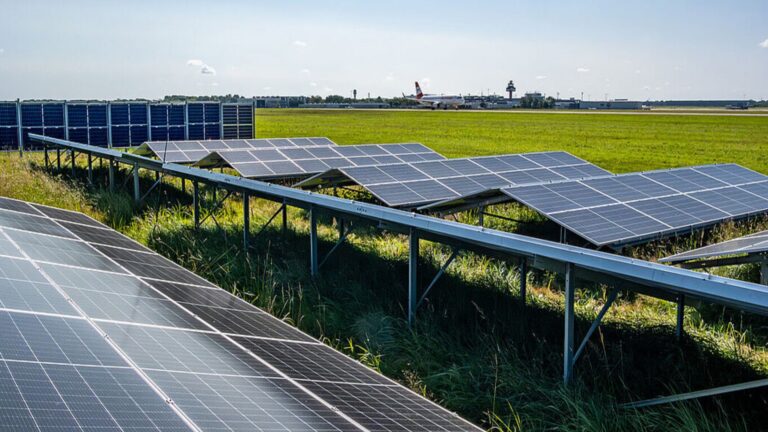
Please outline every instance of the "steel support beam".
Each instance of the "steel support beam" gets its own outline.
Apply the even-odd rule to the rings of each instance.
[[[589,340],[601,323],[603,318],[617,297],[618,293],[618,289],[612,289],[606,301],[584,337],[579,347],[575,352],[573,360],[574,364],[580,357],[587,345]]]
[[[114,161],[112,160],[108,160],[108,174],[109,188],[110,192],[114,192],[115,188],[115,176]]]
[[[75,150],[71,150],[71,177],[75,179],[76,173],[76,155],[77,157]]]
[[[183,178],[181,178],[181,190],[182,194],[185,194],[186,192],[186,180]]]
[[[651,399],[628,403],[621,405],[622,408],[641,408],[664,404],[717,395],[757,388],[768,386],[768,378],[744,383],[729,385],[703,390],[696,391]]]
[[[337,241],[331,249],[320,262],[318,268],[322,268],[324,264],[332,255],[344,242],[351,231],[351,228],[347,229],[345,228],[346,226],[345,222],[342,218],[338,220],[339,228],[339,237]]]
[[[417,297],[418,275],[417,271],[419,252],[419,238],[418,233],[415,229],[411,228],[409,232],[409,256],[408,279],[408,326],[412,328],[415,321],[415,314],[417,306]]]
[[[485,206],[481,206],[478,210],[478,224],[481,228],[482,227],[484,226],[484,222]]]
[[[243,248],[247,255],[249,249],[250,231],[250,197],[248,193],[243,193]]]
[[[139,168],[138,164],[134,164],[133,169],[133,184],[134,200],[136,204],[139,204],[141,199],[140,192],[140,185]]]
[[[679,294],[677,300],[676,328],[675,335],[678,341],[682,340],[684,333],[684,319],[685,297],[683,294]]]
[[[319,274],[318,253],[317,224],[317,211],[314,207],[310,209],[310,272],[311,276],[315,276]]]
[[[193,189],[193,212],[194,228],[198,229],[200,225],[200,202],[199,183],[196,181],[192,181]]]
[[[564,324],[564,363],[563,380],[565,385],[569,384],[572,379],[573,374],[574,356],[574,336],[575,314],[574,310],[575,294],[575,266],[571,263],[566,263],[565,270],[565,301]]]
[[[50,169],[49,168],[50,161],[49,158],[48,147],[47,143],[45,144],[44,145],[44,165],[46,170]]]
[[[527,289],[527,284],[528,264],[526,258],[521,258],[519,264],[518,270],[519,274],[519,279],[520,299],[524,307],[526,303]]]
[[[450,265],[455,259],[458,255],[461,249],[457,248],[454,248],[452,253],[443,265],[427,287],[422,295],[416,305],[417,310],[425,300],[428,294]]]
[[[287,205],[285,200],[283,200],[282,213],[282,233],[284,237],[287,233]]]
[[[88,181],[89,185],[93,185],[93,165],[92,167],[93,158],[91,153],[88,153],[87,157]]]
[[[57,147],[56,151],[57,161],[57,170],[60,171],[61,169],[61,149]]]
[[[764,285],[768,285],[768,257],[764,257],[764,259],[760,264],[760,283]]]

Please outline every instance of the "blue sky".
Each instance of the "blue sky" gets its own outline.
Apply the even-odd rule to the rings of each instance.
[[[360,95],[389,96],[413,92],[413,80],[420,80],[427,93],[503,93],[507,80],[514,79],[519,92],[539,90],[553,96],[590,98],[673,99],[713,99],[746,98],[768,99],[768,1],[647,1],[630,3],[611,1],[423,1],[419,2],[299,1],[216,1],[134,0],[129,2],[68,0],[56,1],[15,0],[0,17],[0,99],[33,98],[157,98],[169,94],[201,95],[235,93],[244,95],[349,94],[355,87]]]

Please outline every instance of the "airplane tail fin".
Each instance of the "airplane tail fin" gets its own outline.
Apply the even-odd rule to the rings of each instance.
[[[420,87],[418,82],[415,82],[416,96],[417,99],[421,99],[423,97],[423,93]]]

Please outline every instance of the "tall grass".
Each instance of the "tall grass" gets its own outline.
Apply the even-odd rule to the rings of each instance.
[[[515,263],[464,252],[449,268],[418,313],[416,326],[411,330],[405,323],[407,264],[407,242],[403,236],[360,225],[325,264],[318,279],[308,276],[308,224],[305,212],[291,208],[286,236],[275,225],[253,240],[254,250],[246,254],[241,245],[242,204],[233,198],[217,213],[218,225],[208,222],[197,231],[192,227],[189,196],[180,192],[178,181],[168,181],[142,206],[134,206],[127,192],[86,187],[79,179],[40,171],[33,154],[21,161],[17,155],[0,155],[0,195],[84,211],[104,221],[204,277],[428,397],[488,429],[502,431],[608,431],[621,430],[654,431],[681,430],[686,431],[755,430],[765,423],[765,394],[757,391],[719,398],[637,410],[620,409],[620,402],[756,378],[767,374],[763,322],[753,315],[729,324],[738,313],[710,306],[686,309],[686,338],[679,344],[673,336],[674,307],[671,303],[623,292],[577,364],[575,384],[566,388],[561,384],[563,307],[562,280],[557,274],[532,272],[525,306],[520,300]],[[582,335],[605,301],[602,288],[580,281],[576,307],[578,330]],[[451,252],[445,247],[425,241],[421,249],[420,282],[424,287]],[[500,206],[496,211],[527,221],[530,230],[548,231],[540,218],[514,206]],[[252,200],[252,229],[255,233],[277,207],[274,203]],[[321,216],[319,230],[321,255],[328,251],[337,237],[333,219]],[[673,250],[695,240],[690,238],[664,243],[664,250]],[[627,253],[653,259],[653,247],[635,249]],[[715,237],[735,234],[745,227],[733,224],[732,231],[709,234]],[[518,229],[512,222],[506,229]]]

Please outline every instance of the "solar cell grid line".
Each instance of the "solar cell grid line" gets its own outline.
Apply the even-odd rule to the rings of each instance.
[[[456,415],[446,416],[442,408],[428,400],[419,397],[408,389],[398,386],[375,386],[369,385],[320,382],[306,382],[307,387],[312,391],[327,400],[334,406],[346,412],[368,430],[372,432],[380,432],[398,430],[406,431],[413,430],[446,431],[466,431],[468,426],[465,420]]]
[[[733,218],[743,217],[768,211],[768,177],[734,164],[721,164],[617,175],[605,178],[563,181],[549,184],[502,188],[501,192],[513,199],[531,207],[596,245],[619,245],[707,225]]]
[[[202,167],[227,166],[235,170],[243,177],[264,179],[290,177],[304,177],[337,167],[348,167],[393,163],[399,163],[436,160],[444,160],[445,158],[427,147],[417,143],[405,143],[401,144],[368,144],[341,146],[322,146],[220,151],[214,151],[194,164]]]
[[[39,272],[29,261],[22,257],[18,259],[12,258],[0,257],[0,308],[25,311],[77,316],[77,312],[56,289]]]
[[[565,152],[543,152],[539,153],[487,156],[437,161],[340,168],[335,171],[327,171],[300,183],[296,186],[307,188],[321,186],[326,183],[324,176],[332,184],[356,184],[363,187],[384,203],[394,207],[417,206],[432,202],[455,198],[489,189],[512,185],[545,183],[573,178],[608,176],[609,172]]]
[[[123,340],[123,345],[115,341],[112,335],[119,332],[114,331],[115,327],[125,329],[123,328],[141,329],[145,333],[150,332],[156,335],[170,332],[175,336],[171,339],[161,337],[162,341],[161,346],[164,347],[171,345],[170,340],[179,341],[179,334],[190,335],[199,340],[202,336],[204,345],[208,347],[213,345],[217,346],[230,354],[227,360],[242,368],[243,362],[238,362],[237,358],[239,357],[246,360],[250,363],[246,370],[250,375],[254,370],[254,365],[257,365],[263,369],[266,368],[271,375],[290,383],[293,387],[287,390],[283,389],[283,391],[296,392],[305,400],[311,400],[334,412],[336,421],[345,420],[351,425],[355,426],[356,422],[346,416],[346,414],[337,412],[327,403],[309,392],[299,383],[295,381],[283,372],[242,346],[234,342],[232,338],[224,334],[218,329],[214,331],[188,329],[190,328],[180,329],[163,328],[153,325],[132,323],[130,324],[122,324],[109,320],[98,319],[91,316],[81,307],[77,301],[73,302],[79,306],[79,312],[87,317],[85,321],[94,326],[100,331],[110,335],[110,342],[114,344],[126,358],[131,360],[131,364],[139,368],[139,361],[134,359],[135,353],[131,354],[124,346],[129,345]],[[92,280],[90,285],[86,284],[84,287],[78,286],[88,279],[84,276],[75,277],[71,274],[75,269],[75,267],[69,267],[41,262],[40,272],[46,272],[47,277],[51,282],[56,281],[56,286],[60,289],[62,293],[68,292],[67,285],[78,285],[77,289],[84,292],[101,292],[106,289],[94,285],[96,283]],[[82,270],[87,273],[90,272],[97,273],[101,276],[108,275],[111,280],[109,280],[110,288],[105,290],[119,291],[123,288],[118,288],[114,282],[116,279],[127,278],[128,276],[83,268]],[[128,290],[119,294],[124,296],[127,292],[141,294],[135,298],[150,299],[152,296],[146,294],[145,290],[131,291],[136,286],[125,288]],[[169,360],[164,355],[162,349],[152,349],[152,355],[158,356],[169,362]],[[185,352],[193,352],[199,355],[206,350],[200,349],[200,344],[198,343],[197,348]],[[347,358],[337,353],[337,354],[355,365],[358,369],[367,370],[362,366]],[[297,341],[288,342],[282,341],[277,341],[283,343],[290,343],[298,345],[308,345],[307,342]],[[325,346],[316,341],[309,343],[310,346]],[[147,356],[143,357],[139,355],[138,358],[141,362],[148,361]],[[148,338],[145,335],[139,338],[143,345]],[[207,288],[199,287],[198,290],[212,290],[217,288]],[[103,257],[114,263],[118,262],[104,255]],[[69,272],[69,277],[60,277],[60,275]],[[128,251],[122,250],[131,254],[140,253],[135,251]],[[278,321],[272,317],[269,318],[277,325]],[[207,365],[210,363],[207,358],[203,365]],[[240,372],[237,376],[249,376]],[[98,250],[97,245],[92,245],[94,250]],[[153,360],[158,360],[156,357],[148,356]],[[109,327],[113,330],[105,330],[104,327]],[[127,270],[122,267],[117,266],[125,272]],[[118,294],[114,293],[108,293],[117,297]],[[328,351],[334,352],[329,348],[325,347]],[[390,381],[388,385],[396,385]],[[66,239],[55,239],[58,240],[70,241]],[[63,227],[64,222],[58,222]],[[86,246],[90,243],[81,243]],[[208,372],[194,372],[197,373],[210,373]],[[19,248],[24,246],[24,244],[20,244]],[[134,340],[137,338],[129,338],[129,340]],[[186,336],[181,339],[186,341]],[[169,262],[170,265],[177,266],[174,264]],[[347,429],[347,425],[341,429]],[[46,236],[50,239],[55,237]],[[214,338],[213,344],[210,340]],[[472,427],[467,424],[468,429]],[[47,272],[51,272],[49,276]],[[233,360],[233,352],[235,360]]]
[[[193,374],[168,371],[148,371],[149,375],[169,392],[177,405],[190,414],[195,423],[205,430],[252,430],[291,431],[300,430],[329,432],[334,431],[359,431],[359,428],[337,415],[334,410],[309,397],[302,391],[279,380],[253,377],[236,377],[221,375]]]

